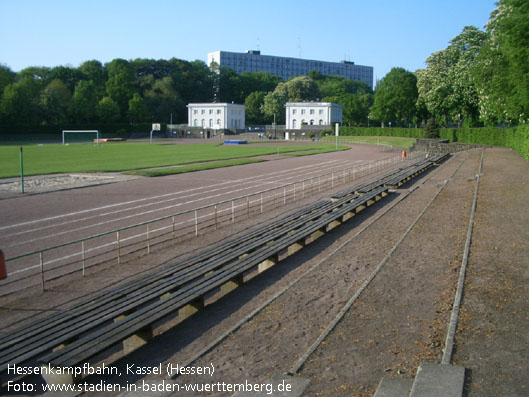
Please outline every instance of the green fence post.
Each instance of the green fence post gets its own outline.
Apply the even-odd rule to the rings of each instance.
[[[21,184],[21,193],[24,193],[24,184],[23,167],[23,149],[24,148],[20,147],[20,166]]]

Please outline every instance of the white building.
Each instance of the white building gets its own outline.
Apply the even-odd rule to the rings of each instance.
[[[245,106],[243,105],[230,103],[191,103],[187,105],[188,111],[188,127],[194,127],[216,129],[245,129]]]
[[[303,125],[330,126],[334,123],[342,123],[343,106],[339,104],[324,102],[306,102],[294,103],[290,102],[285,104],[286,110],[286,129],[289,130],[301,129]]]

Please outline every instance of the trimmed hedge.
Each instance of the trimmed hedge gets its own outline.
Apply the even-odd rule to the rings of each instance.
[[[529,125],[522,125],[516,128],[502,128],[492,127],[470,128],[440,128],[440,139],[446,139],[452,142],[459,142],[473,144],[479,144],[493,146],[499,146],[511,148],[523,155],[528,162],[529,160]],[[420,128],[382,128],[378,127],[374,128],[360,127],[340,127],[340,135],[347,136],[383,136],[419,138],[424,138],[424,129]]]
[[[370,127],[340,127],[340,136],[385,136],[400,137],[419,138],[423,138],[424,134],[424,129],[420,128],[392,128]]]
[[[440,135],[441,139],[447,139],[451,142],[458,142],[474,144],[481,144],[493,146],[499,146],[511,148],[523,155],[528,162],[529,160],[529,125],[523,125],[516,128],[500,128],[492,127],[472,128],[450,129],[440,129]]]

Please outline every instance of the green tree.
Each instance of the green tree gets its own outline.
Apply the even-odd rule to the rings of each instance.
[[[185,104],[173,85],[173,81],[171,77],[163,77],[165,78],[155,80],[151,88],[144,92],[144,97],[151,114],[154,118],[153,121],[169,121],[171,113],[177,114],[180,108],[185,108]]]
[[[435,119],[436,118],[430,117],[432,118],[429,118],[426,124],[424,131],[424,136],[425,138],[434,139],[439,138],[440,134],[439,129],[439,127]]]
[[[118,105],[122,116],[126,115],[128,108],[128,102],[135,91],[136,82],[133,68],[128,61],[121,59],[115,59],[106,65],[108,73],[108,79],[106,83],[106,89],[107,95],[115,101]]]
[[[94,84],[92,81],[81,80],[76,87],[68,111],[71,121],[77,123],[90,122],[95,120],[96,112],[96,107],[98,103],[98,100]]]
[[[244,103],[244,97],[242,87],[242,81],[239,75],[231,69],[222,67],[218,71],[218,77],[216,82],[215,93],[215,98],[217,102],[225,102]]]
[[[134,93],[134,94],[131,100],[129,100],[129,105],[128,116],[131,123],[138,123],[147,121],[151,121],[150,118],[150,114],[148,110],[147,106],[144,100],[139,93]]]
[[[348,93],[342,93],[341,95],[328,97],[324,97],[321,101],[341,104],[343,107],[343,115],[342,119],[343,125],[350,126],[368,126],[368,116],[374,100],[373,94],[367,93],[354,94]]]
[[[285,85],[289,101],[296,102],[316,100],[321,97],[321,92],[320,94],[319,88],[315,81],[311,79],[307,76],[299,76],[291,79],[286,82]]]
[[[77,68],[70,67],[64,66],[58,66],[51,69],[48,76],[48,80],[51,81],[55,79],[58,79],[65,83],[71,93],[79,81],[85,78],[83,72]]]
[[[471,125],[479,120],[479,97],[471,73],[472,67],[479,52],[487,38],[487,34],[472,26],[466,26],[460,34],[451,40],[450,44],[446,49],[433,53],[426,61],[427,67],[423,70],[418,70],[417,74],[419,95],[429,111],[438,121],[445,125],[453,122],[461,126],[465,120]]]
[[[14,82],[16,75],[8,66],[0,64],[0,96],[3,91],[5,87],[13,82]]]
[[[245,98],[253,92],[259,91],[266,93],[273,91],[275,88],[282,80],[279,76],[272,75],[266,72],[244,72],[240,74],[241,88],[243,97]]]
[[[67,86],[62,80],[55,78],[48,84],[42,92],[40,98],[40,105],[42,117],[42,122],[49,124],[59,124],[65,121],[68,107],[70,106],[72,96],[71,92]]]
[[[499,0],[496,8],[491,14],[489,22],[486,27],[490,38],[485,43],[478,56],[472,72],[477,89],[479,93],[480,115],[483,120],[490,124],[505,121],[512,124],[529,122],[529,65],[527,61],[529,57],[529,3],[525,0]]]
[[[85,80],[94,82],[95,89],[98,97],[104,97],[106,90],[106,82],[108,78],[108,74],[106,68],[102,65],[100,61],[94,60],[84,61],[79,67],[79,71],[82,73],[84,81]]]
[[[279,83],[275,89],[264,97],[264,101],[262,107],[262,111],[268,120],[274,120],[274,115],[277,124],[285,124],[285,105],[289,100],[287,89],[285,83]]]
[[[288,102],[305,102],[317,100],[320,96],[320,92],[318,86],[315,81],[307,76],[299,76],[291,79],[286,82],[279,83],[274,90],[265,96],[262,110],[268,120],[273,120],[274,114],[276,115],[276,122],[279,124],[285,124],[285,104]]]
[[[106,123],[114,123],[120,119],[120,109],[118,105],[111,98],[107,97],[103,97],[99,102],[96,107],[96,113],[100,121]]]
[[[65,108],[68,108],[72,98],[72,91],[70,91],[68,87],[62,80],[58,79],[53,79],[46,87],[47,90],[50,90],[57,94]]]
[[[261,91],[255,91],[246,97],[245,103],[246,109],[246,124],[258,124],[256,125],[266,124],[268,120],[266,119],[264,114],[262,110],[264,103],[265,93]]]
[[[317,83],[322,97],[341,95],[343,94],[372,93],[372,91],[369,86],[363,82],[358,80],[354,80],[347,79],[343,77],[337,76],[322,76],[316,81]]]
[[[373,118],[383,123],[387,123],[391,122],[394,125],[406,126],[413,121],[416,114],[416,105],[418,96],[417,87],[417,79],[414,74],[402,68],[392,68],[392,69],[380,82],[375,92],[374,99],[374,103],[371,109],[371,114]]]
[[[7,85],[4,90],[0,102],[0,113],[2,121],[7,124],[18,125],[33,125],[38,124],[40,117],[39,97],[40,99],[41,86],[40,82],[31,77],[25,77],[24,79]]]
[[[32,79],[40,83],[41,87],[42,87],[48,83],[49,79],[50,72],[50,68],[46,67],[42,67],[30,66],[18,72],[16,76],[16,81],[21,81],[28,78]]]

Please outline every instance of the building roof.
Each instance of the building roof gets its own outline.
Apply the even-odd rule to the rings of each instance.
[[[192,106],[220,106],[241,106],[245,107],[245,105],[243,104],[225,103],[188,103],[190,104],[186,105],[187,107]]]
[[[284,105],[287,106],[322,106],[320,107],[337,106],[342,107],[342,105],[341,104],[326,102],[288,102]]]

